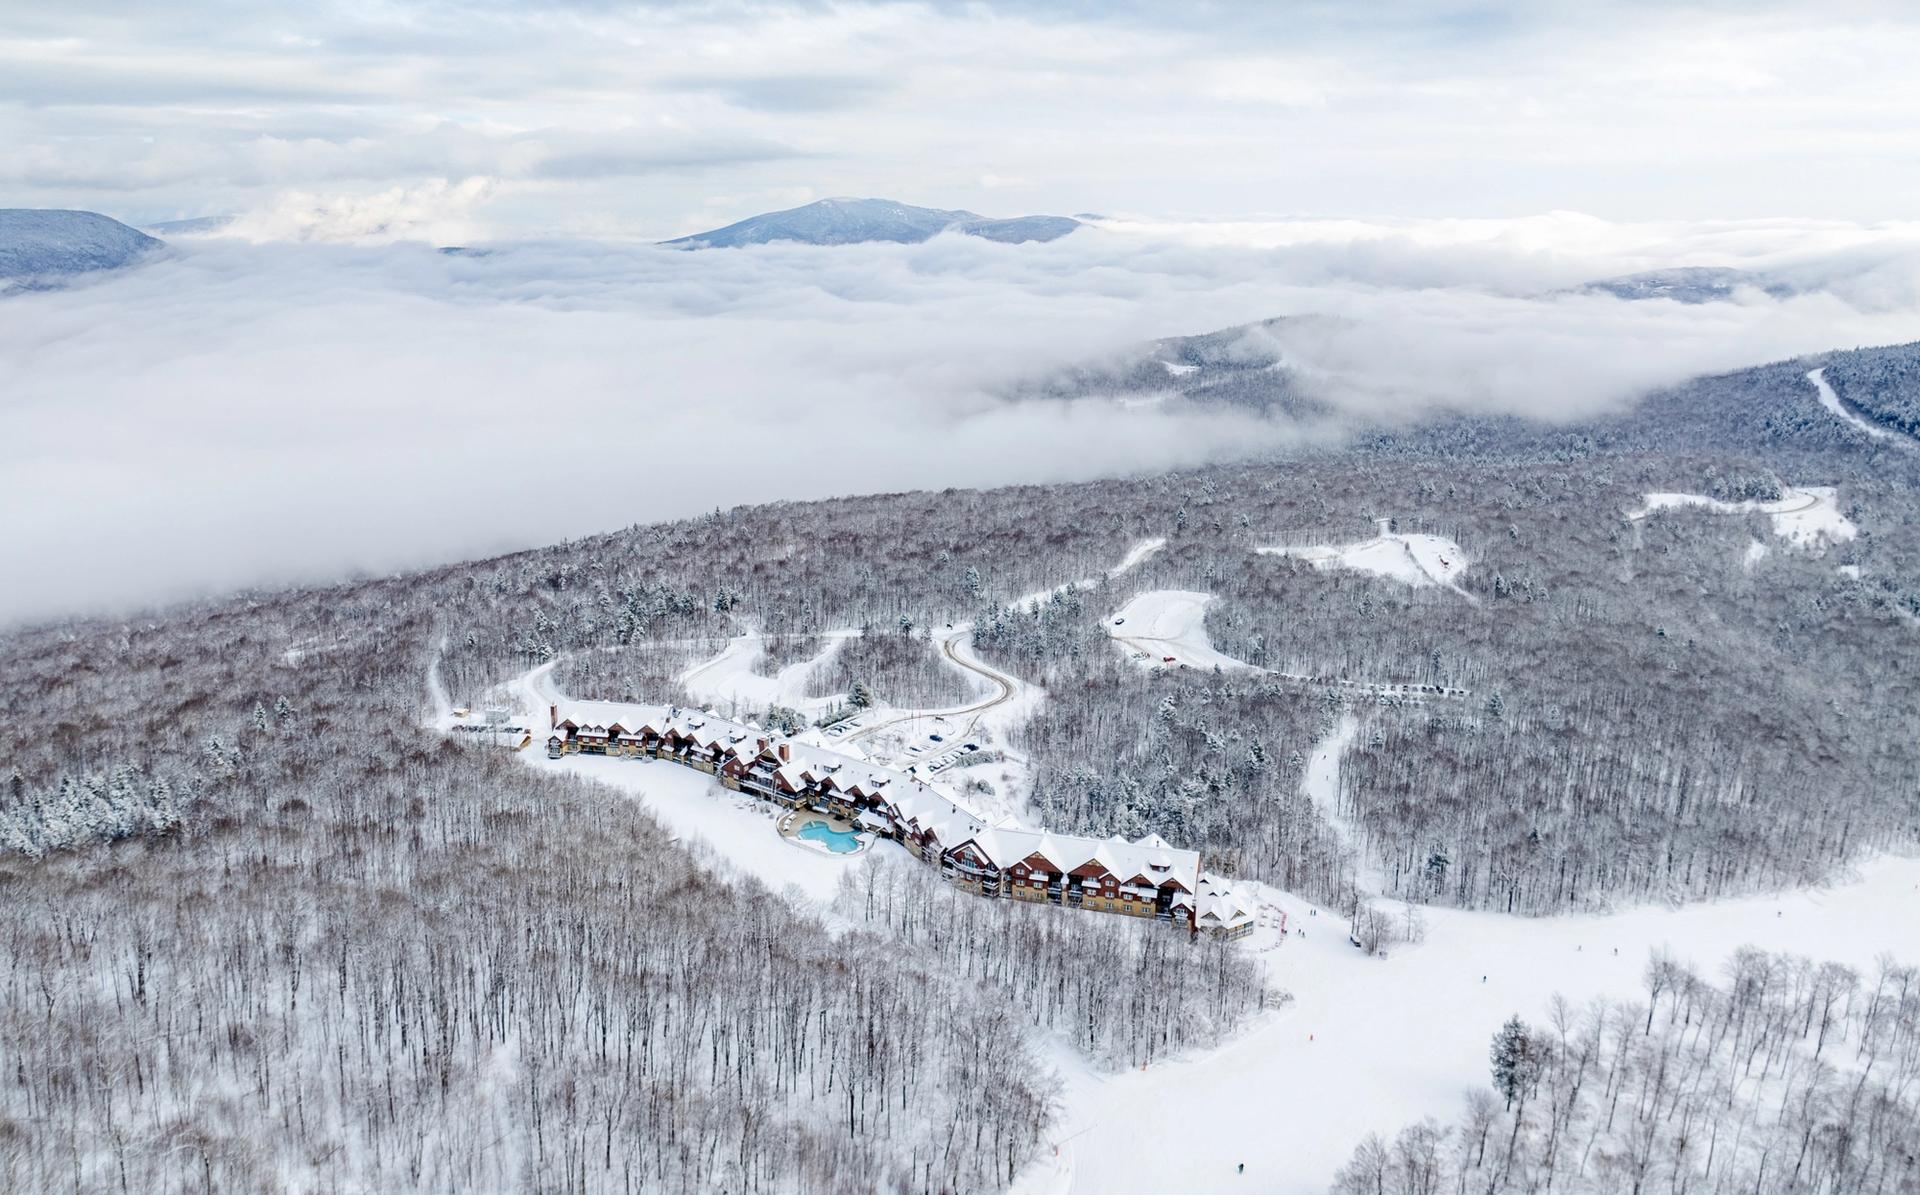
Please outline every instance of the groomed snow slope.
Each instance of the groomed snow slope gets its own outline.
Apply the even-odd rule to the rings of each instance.
[[[1743,943],[1871,969],[1878,954],[1920,960],[1920,860],[1882,859],[1863,869],[1861,879],[1824,890],[1612,915],[1529,919],[1426,909],[1427,941],[1379,961],[1346,943],[1343,920],[1282,893],[1260,892],[1306,934],[1264,954],[1273,984],[1291,990],[1297,1002],[1207,1055],[1103,1078],[1067,1061],[1057,1162],[1048,1150],[1020,1185],[1021,1194],[1128,1190],[1321,1195],[1366,1132],[1389,1134],[1426,1115],[1448,1125],[1458,1118],[1467,1088],[1487,1086],[1487,1042],[1511,1013],[1542,1022],[1554,993],[1580,1004],[1593,996],[1634,997],[1650,950],[1664,945],[1709,975]],[[1247,947],[1272,946],[1275,931],[1262,927]]]
[[[1639,522],[1662,510],[1684,507],[1698,507],[1717,513],[1764,513],[1770,516],[1774,532],[1795,547],[1818,550],[1829,544],[1853,540],[1859,530],[1838,508],[1836,490],[1832,487],[1788,487],[1780,500],[1768,502],[1751,501],[1732,503],[1688,493],[1648,493],[1641,508],[1628,514],[1630,520]]]
[[[1806,376],[1809,382],[1815,386],[1821,403],[1824,407],[1850,425],[1874,438],[1892,441],[1900,438],[1889,429],[1880,427],[1857,415],[1846,408],[1824,376],[1824,366],[1810,371]]]

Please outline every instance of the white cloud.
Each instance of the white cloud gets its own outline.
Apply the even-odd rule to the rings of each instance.
[[[1653,384],[1812,350],[1920,337],[1920,259],[1906,230],[1820,225],[1618,227],[1561,216],[1510,223],[1356,222],[1341,235],[1269,221],[1222,243],[1214,230],[1086,230],[1046,245],[1008,246],[952,235],[921,245],[679,252],[628,242],[500,243],[484,256],[446,256],[423,244],[184,242],[163,260],[61,291],[0,299],[0,556],[11,581],[0,594],[0,619],[120,606],[198,591],[448,560],[741,502],[890,489],[1062,480],[1187,465],[1287,446],[1294,434],[1231,412],[1196,416],[1109,403],[1012,404],[994,396],[1033,372],[1128,351],[1150,338],[1305,312],[1342,317],[1288,337],[1288,351],[1345,408],[1398,415],[1437,405],[1567,416],[1603,408]],[[1734,245],[1746,261],[1787,261],[1840,276],[1846,294],[1684,308],[1542,292],[1667,257],[1707,257]],[[460,217],[452,187],[286,217],[332,236]]]
[[[285,240],[378,243],[407,240],[459,245],[485,236],[474,214],[494,189],[491,179],[470,178],[454,182],[435,180],[412,186],[395,187],[369,196],[329,196],[291,192],[280,196],[267,206],[242,214],[225,230],[225,234],[255,241]]]

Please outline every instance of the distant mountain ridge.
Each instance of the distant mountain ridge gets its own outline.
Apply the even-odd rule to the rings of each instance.
[[[127,266],[148,252],[161,246],[163,242],[101,214],[86,211],[51,209],[0,209],[0,278],[21,285],[30,285],[35,281]]]
[[[232,214],[222,214],[163,221],[142,225],[146,231],[163,235],[203,235],[222,231],[234,222],[235,218]]]
[[[760,214],[724,227],[662,242],[692,248],[720,248],[779,242],[792,242],[824,246],[879,242],[915,245],[950,230],[1005,243],[1058,240],[1082,225],[1071,217],[1036,215],[1001,218],[985,217],[971,211],[925,208],[877,198],[829,198],[792,209]]]
[[[1337,426],[1344,429],[1354,452],[1433,459],[1583,459],[1597,455],[1738,453],[1796,474],[1920,468],[1911,441],[1920,440],[1920,342],[1819,353],[1651,388],[1628,406],[1564,424],[1505,414],[1478,414],[1435,409],[1405,420],[1343,412],[1323,397],[1326,377],[1292,357],[1287,343],[1295,334],[1334,331],[1347,322],[1337,316],[1291,315],[1190,335],[1152,340],[1132,350],[1016,380],[1001,391],[1013,401],[1109,400],[1125,407],[1146,406],[1234,408],[1306,431]],[[1808,371],[1824,365],[1829,383],[1859,416],[1900,438],[1883,443],[1826,408]],[[1666,296],[1682,302],[1713,301]]]
[[[1756,290],[1775,298],[1787,298],[1799,293],[1801,288],[1777,276],[1731,267],[1678,267],[1625,275],[1593,281],[1574,289],[1581,293],[1602,293],[1626,300],[1667,299],[1689,305],[1730,300],[1739,290]]]

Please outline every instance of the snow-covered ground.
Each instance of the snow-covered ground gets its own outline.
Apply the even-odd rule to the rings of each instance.
[[[1449,538],[1427,534],[1397,534],[1390,531],[1390,520],[1380,519],[1378,536],[1346,545],[1278,545],[1257,549],[1264,554],[1290,556],[1307,561],[1317,568],[1343,568],[1376,574],[1416,587],[1438,585],[1466,594],[1456,583],[1467,570],[1469,562],[1458,544]]]
[[[1386,891],[1387,879],[1375,863],[1368,862],[1360,850],[1362,836],[1342,811],[1339,792],[1341,762],[1359,733],[1359,718],[1349,713],[1342,716],[1334,728],[1316,743],[1309,755],[1301,789],[1343,842],[1354,851],[1358,869],[1352,877],[1356,888],[1362,893],[1375,894]]]
[[[1254,667],[1214,649],[1205,626],[1205,609],[1214,596],[1196,591],[1156,590],[1136,595],[1105,621],[1108,633],[1129,656],[1145,656],[1143,663],[1150,667],[1177,667],[1182,665],[1209,670],[1244,671]]]
[[[1645,906],[1616,913],[1534,919],[1422,907],[1423,940],[1373,958],[1349,944],[1344,919],[1284,892],[1254,884],[1261,905],[1282,911],[1297,935],[1281,939],[1264,909],[1259,931],[1243,945],[1263,960],[1271,986],[1291,992],[1295,1001],[1214,1050],[1135,1072],[1101,1075],[1061,1048],[1048,1057],[1062,1078],[1062,1109],[1052,1142],[1022,1176],[1016,1195],[1062,1195],[1128,1189],[1321,1195],[1366,1133],[1389,1135],[1423,1116],[1454,1124],[1467,1089],[1488,1085],[1487,1046],[1497,1027],[1511,1014],[1542,1022],[1556,993],[1580,1005],[1593,997],[1633,998],[1651,950],[1664,947],[1712,979],[1733,951],[1746,943],[1869,970],[1882,953],[1909,962],[1920,958],[1920,859],[1881,858],[1828,888],[1670,908]],[[1317,745],[1308,762],[1302,792],[1334,815],[1343,753],[1359,727],[1348,717]],[[1362,890],[1379,891],[1379,876],[1361,872]]]
[[[1627,514],[1630,520],[1639,522],[1662,510],[1684,507],[1698,507],[1717,513],[1763,513],[1770,516],[1774,532],[1795,547],[1819,551],[1830,544],[1852,540],[1857,535],[1858,527],[1840,511],[1834,487],[1788,487],[1780,499],[1768,502],[1752,501],[1732,503],[1690,493],[1651,493],[1646,495],[1642,507]]]
[[[1858,878],[1823,889],[1665,909],[1641,908],[1610,915],[1532,919],[1424,908],[1425,940],[1374,959],[1348,945],[1344,921],[1285,892],[1252,886],[1265,911],[1259,930],[1242,944],[1295,999],[1217,1049],[1134,1072],[1099,1074],[1063,1047],[1048,1056],[1060,1080],[1061,1114],[1050,1144],[1022,1176],[1021,1195],[1130,1189],[1319,1194],[1366,1132],[1390,1133],[1426,1115],[1451,1124],[1466,1090],[1486,1084],[1486,1043],[1505,1016],[1545,1017],[1551,996],[1632,998],[1651,949],[1663,947],[1711,975],[1734,949],[1748,943],[1868,969],[1879,954],[1920,960],[1920,860],[1888,858],[1862,868]],[[777,835],[775,808],[724,789],[705,773],[657,761],[573,756],[555,761],[528,750],[527,766],[557,769],[598,780],[641,801],[677,839],[707,843],[717,857],[775,889],[824,905],[854,861],[800,848]],[[1338,765],[1353,726],[1344,722],[1309,759],[1305,792],[1330,811],[1337,809]],[[516,706],[541,709],[555,697],[549,664],[509,685]],[[1280,910],[1303,935],[1280,939],[1270,911]],[[990,709],[1023,701],[1018,690],[997,697]]]
[[[876,709],[861,716],[858,725],[836,741],[859,744],[874,756],[901,766],[914,762],[905,756],[911,745],[930,743],[930,735],[939,734],[946,745],[976,741],[1002,756],[996,764],[948,772],[940,778],[955,787],[977,777],[993,785],[993,794],[968,793],[955,798],[990,825],[1027,826],[1033,823],[1024,801],[1028,781],[1027,760],[1008,745],[1014,730],[1038,712],[1046,697],[1042,687],[984,661],[973,648],[971,622],[962,622],[933,633],[932,640],[944,659],[975,682],[981,695],[960,706],[937,709]],[[1119,562],[1105,573],[1108,579],[1116,579],[1132,571],[1166,545],[1165,537],[1151,537],[1132,544]],[[1098,581],[1085,579],[1028,594],[1008,604],[1022,610],[1065,590],[1093,588]]]
[[[1104,1077],[1072,1064],[1063,1068],[1063,1112],[1054,1140],[1064,1142],[1058,1162],[1047,1149],[1023,1185],[1023,1195],[1139,1189],[1324,1195],[1336,1170],[1368,1131],[1388,1135],[1426,1115],[1453,1124],[1468,1088],[1488,1085],[1487,1042],[1508,1014],[1544,1021],[1554,993],[1579,1003],[1597,995],[1630,999],[1638,988],[1650,950],[1664,945],[1711,976],[1738,946],[1749,943],[1870,970],[1878,954],[1920,959],[1920,860],[1884,859],[1863,868],[1859,879],[1825,889],[1685,907],[1533,920],[1447,910],[1423,909],[1427,939],[1382,961],[1349,946],[1342,920],[1281,893],[1262,892],[1306,933],[1263,955],[1274,984],[1292,991],[1296,1002],[1210,1054]],[[1274,931],[1264,928],[1247,942],[1251,950],[1272,944]]]
[[[1165,547],[1167,541],[1165,537],[1156,537],[1142,540],[1134,544],[1118,564],[1108,572],[1109,579],[1115,579],[1133,570],[1150,557]]]
[[[1335,677],[1313,676],[1259,667],[1215,649],[1205,626],[1205,610],[1215,596],[1197,591],[1162,590],[1140,593],[1106,619],[1105,628],[1121,652],[1145,669],[1159,669],[1185,667],[1226,671],[1253,671],[1304,684],[1336,687],[1355,695],[1418,703],[1436,697],[1466,697],[1469,690],[1412,683],[1375,683]]]
[[[812,657],[787,665],[769,677],[757,670],[764,657],[764,636],[750,632],[730,639],[720,654],[683,672],[677,679],[701,703],[763,710],[770,705],[779,705],[807,713],[816,713],[839,699],[834,696],[808,696],[808,681],[816,669],[827,663],[848,639],[859,634],[854,630],[837,630],[824,633],[822,648]]]
[[[1900,438],[1889,429],[1880,427],[1861,417],[1846,408],[1824,376],[1824,367],[1811,370],[1805,377],[1816,388],[1822,405],[1848,424],[1874,438],[1894,441]]]
[[[548,761],[543,750],[522,753],[530,766],[574,773],[611,786],[635,798],[679,840],[704,842],[718,857],[780,892],[793,885],[805,898],[823,904],[831,900],[841,876],[865,857],[865,853],[835,856],[787,841],[776,832],[779,807],[721,787],[710,775],[675,763],[643,759],[576,755]]]

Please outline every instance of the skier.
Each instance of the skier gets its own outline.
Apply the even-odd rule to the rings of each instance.
[[[1238,1163],[1237,1173],[1244,1174],[1245,1167],[1244,1162]]]

